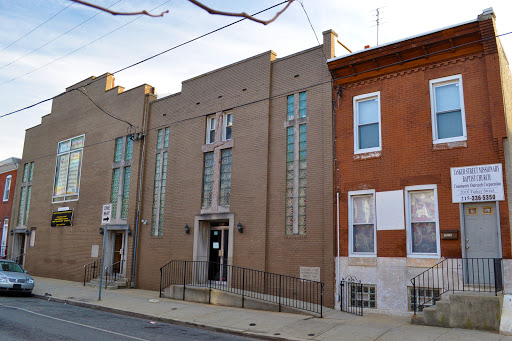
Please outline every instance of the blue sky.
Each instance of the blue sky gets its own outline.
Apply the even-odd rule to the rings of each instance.
[[[63,92],[65,88],[86,78],[112,72],[205,33],[237,20],[236,18],[211,15],[185,0],[88,0],[119,11],[149,10],[158,7],[154,12],[170,10],[163,18],[113,16],[78,4],[73,4],[36,30],[11,46],[7,46],[70,4],[68,0],[2,0],[0,4],[0,115],[19,109]],[[317,41],[300,3],[296,0],[278,20],[266,26],[246,20],[214,34],[115,75],[116,84],[128,89],[146,83],[156,87],[159,96],[179,92],[184,80],[265,51],[272,50],[282,57],[316,45]],[[341,41],[354,51],[361,50],[366,45],[376,46],[375,9],[381,7],[380,44],[396,40],[474,19],[486,8],[493,7],[497,17],[497,27],[500,34],[512,31],[512,1],[447,1],[433,0],[420,6],[415,1],[395,0],[377,1],[301,0],[321,41],[321,32],[331,28],[337,32]],[[40,118],[51,111],[51,101],[33,108],[0,119],[0,161],[12,156],[21,157],[25,130],[40,123]],[[248,1],[222,1],[204,0],[205,4],[220,10],[256,12],[280,2],[276,0]],[[508,56],[512,59],[512,34],[501,38]],[[258,16],[264,19],[271,18],[278,8]],[[63,35],[67,31],[86,20],[84,24]],[[339,48],[337,55],[346,53]]]

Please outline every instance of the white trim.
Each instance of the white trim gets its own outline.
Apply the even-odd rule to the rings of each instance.
[[[429,80],[430,99],[431,105],[432,134],[433,144],[445,143],[463,141],[467,141],[467,136],[465,116],[465,109],[463,92],[462,75],[458,74],[454,75],[436,79]],[[449,138],[439,139],[437,129],[437,122],[436,101],[434,89],[436,86],[443,85],[447,85],[450,84],[458,84],[459,86],[460,105],[462,126],[463,135]]]
[[[440,241],[439,218],[437,187],[436,183],[431,185],[406,186],[404,191],[405,195],[406,215],[406,224],[407,256],[413,258],[440,258]],[[435,208],[436,219],[435,217],[436,229],[436,243],[437,253],[412,253],[412,242],[411,219],[410,197],[409,194],[410,192],[423,191],[425,190],[433,190],[434,194]]]
[[[233,116],[232,112],[226,112],[224,113],[223,114],[222,136],[222,140],[224,141],[231,140],[232,138],[232,131],[231,134],[231,138],[227,139],[227,128],[231,126],[231,130],[233,126]],[[228,127],[228,122],[227,120],[228,116],[231,116],[231,123]]]
[[[85,144],[85,133],[80,135],[76,136],[57,142],[57,149],[56,162],[54,170],[54,182],[52,188],[52,203],[56,203],[72,201],[78,201],[79,199],[80,187],[82,171],[83,160]],[[77,182],[77,187],[78,191],[74,194],[67,194],[69,175],[69,167],[70,157],[72,152],[81,152],[80,157]],[[67,154],[68,158],[68,167],[66,176],[66,180],[65,193],[61,195],[55,195],[55,185],[57,181],[56,174],[57,176],[57,170],[60,165],[58,161],[59,157]],[[71,148],[71,140],[82,137],[83,137],[83,147],[73,150]],[[63,152],[59,153],[59,145],[65,141],[70,141],[70,150]]]
[[[353,108],[354,136],[354,154],[358,154],[378,151],[382,150],[381,115],[381,108],[380,91],[376,91],[378,92],[369,93],[353,97]],[[358,107],[358,103],[368,100],[374,99],[376,97],[378,104],[378,114],[379,136],[379,146],[377,147],[361,149],[359,148],[358,139],[359,135],[358,131],[359,123]]]
[[[216,114],[211,115],[207,116],[207,120],[206,137],[206,144],[214,143],[215,141],[215,134],[217,123],[217,119]],[[214,141],[212,142],[210,142],[210,137],[213,132],[213,137]],[[213,122],[214,126],[212,130],[211,124],[212,118],[215,120]]]
[[[7,175],[5,182],[4,190],[3,195],[3,202],[7,202],[9,200],[10,190],[12,179],[12,175]]]
[[[349,257],[377,257],[377,240],[376,221],[377,219],[375,209],[375,192],[374,188],[369,190],[349,191],[348,194],[348,207],[349,211],[348,214],[349,232],[349,236],[348,240],[349,244]],[[374,219],[373,223],[374,227],[374,252],[353,252],[353,210],[352,197],[363,196],[365,195],[372,195],[373,201],[373,215]]]

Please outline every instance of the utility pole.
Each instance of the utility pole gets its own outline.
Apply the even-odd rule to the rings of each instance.
[[[377,37],[377,41],[376,45],[379,45],[379,32],[380,16],[380,8],[377,8],[376,11],[376,29]]]

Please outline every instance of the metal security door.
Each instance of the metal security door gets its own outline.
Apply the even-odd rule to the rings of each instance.
[[[496,206],[494,202],[486,203],[470,203],[464,204],[464,227],[465,237],[463,243],[465,250],[466,259],[464,263],[466,279],[466,283],[488,283],[494,286],[494,262],[490,259],[500,258],[500,251],[501,247],[499,239],[499,230],[497,222]]]

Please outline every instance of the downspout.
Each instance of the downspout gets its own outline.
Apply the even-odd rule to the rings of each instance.
[[[136,221],[135,228],[134,245],[134,249],[132,265],[131,280],[130,287],[133,288],[134,286],[136,263],[137,249],[138,239],[138,235],[140,220],[141,200],[143,180],[146,139],[145,140],[146,134],[147,123],[149,111],[149,98],[150,94],[146,94],[144,111],[143,126],[141,135],[136,137],[138,139],[143,139],[142,144],[142,149],[140,161],[139,176],[139,181],[137,197],[137,204]]]

